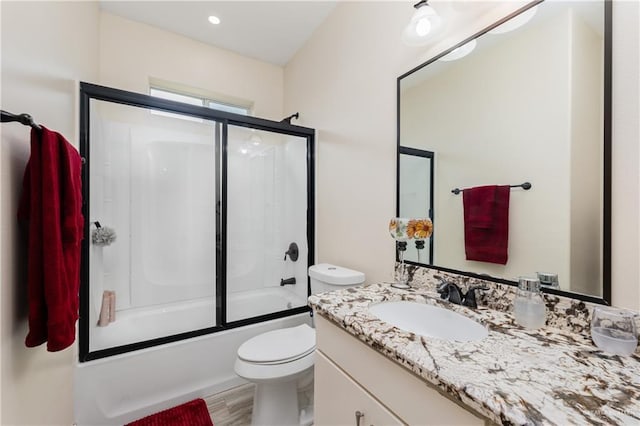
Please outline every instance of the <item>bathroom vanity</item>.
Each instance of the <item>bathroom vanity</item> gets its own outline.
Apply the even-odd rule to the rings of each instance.
[[[357,425],[416,424],[632,424],[640,422],[640,352],[628,357],[607,354],[595,347],[589,338],[589,305],[584,302],[557,296],[545,295],[548,310],[547,325],[538,330],[527,330],[516,324],[510,311],[513,290],[512,286],[490,283],[491,289],[480,296],[477,310],[442,301],[434,290],[442,276],[436,271],[422,269],[414,275],[414,288],[407,290],[394,289],[387,283],[310,296],[309,302],[316,314],[317,341],[315,405],[316,424],[353,424]],[[458,312],[488,327],[488,337],[472,342],[454,342],[426,337],[399,329],[376,318],[369,310],[370,304],[400,300],[436,305]],[[466,278],[460,285],[477,285]]]
[[[357,424],[358,412],[361,416],[360,425],[424,425],[431,424],[446,425],[484,425],[484,420],[441,394],[436,388],[427,384],[418,377],[366,345],[320,315],[316,319],[317,349],[315,363],[315,422],[320,425],[338,425]]]

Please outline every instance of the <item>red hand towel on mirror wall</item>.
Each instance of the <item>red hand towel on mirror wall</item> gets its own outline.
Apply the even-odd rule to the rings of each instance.
[[[499,186],[494,185],[471,188],[463,191],[464,223],[465,249],[466,259],[506,265],[508,258],[509,198],[511,193],[509,185]]]
[[[25,341],[27,347],[37,346],[47,341],[47,351],[59,351],[71,345],[75,339],[75,323],[78,317],[78,295],[82,232],[84,223],[82,213],[81,158],[77,151],[62,135],[42,127],[40,131],[31,129],[31,155],[26,167],[18,214],[19,221],[28,221],[27,264],[27,289],[29,309],[28,317],[29,331]]]

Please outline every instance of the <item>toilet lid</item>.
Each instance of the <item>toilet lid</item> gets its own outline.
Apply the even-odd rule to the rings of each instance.
[[[256,336],[248,340],[241,345],[238,350],[238,357],[243,360],[255,363],[265,363],[284,362],[296,359],[308,354],[315,349],[315,330],[307,325],[305,324],[299,326],[271,331]]]

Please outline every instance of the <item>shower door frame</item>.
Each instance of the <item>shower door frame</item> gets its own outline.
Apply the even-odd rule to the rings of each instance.
[[[307,214],[307,226],[306,233],[308,249],[307,266],[314,265],[315,206],[315,129],[293,125],[285,121],[280,122],[216,110],[202,106],[201,107],[80,81],[80,153],[83,159],[82,178],[82,187],[84,226],[81,257],[80,284],[79,341],[79,362],[95,360],[160,345],[258,323],[274,319],[287,317],[310,311],[308,305],[230,322],[226,322],[227,291],[226,287],[227,235],[227,154],[228,142],[227,137],[229,125],[267,131],[304,138],[306,142]],[[89,343],[90,335],[89,313],[90,305],[90,276],[89,263],[90,237],[89,209],[90,131],[90,103],[92,99],[125,105],[187,115],[215,122],[216,129],[220,125],[220,148],[216,147],[216,160],[220,159],[216,182],[216,201],[221,203],[220,213],[216,215],[216,228],[220,238],[220,245],[216,244],[216,322],[215,326],[108,348],[91,351]],[[310,280],[307,275],[307,297],[310,293]]]

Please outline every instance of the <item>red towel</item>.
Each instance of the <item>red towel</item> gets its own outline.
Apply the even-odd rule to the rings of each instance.
[[[471,188],[463,191],[464,221],[465,247],[466,259],[501,264],[506,264],[508,259],[507,251],[508,247],[509,206],[510,189],[509,185],[499,186],[494,185]]]
[[[75,323],[78,317],[78,298],[81,245],[83,228],[81,180],[81,158],[76,149],[59,134],[43,127],[40,131],[31,129],[31,156],[27,164],[23,181],[23,190],[20,201],[18,215],[19,220],[28,222],[28,256],[27,289],[29,308],[28,318],[29,330],[25,343],[27,347],[37,346],[47,341],[47,351],[59,351],[71,345],[75,339]]]

